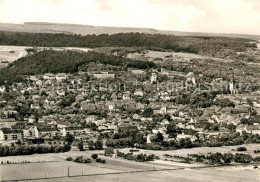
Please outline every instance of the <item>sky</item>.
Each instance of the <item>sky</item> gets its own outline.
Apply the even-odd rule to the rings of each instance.
[[[260,0],[0,0],[0,23],[42,22],[65,23],[92,25],[107,26],[134,27],[153,28],[161,30],[173,30],[178,31],[201,32],[228,33],[256,34],[260,35]]]

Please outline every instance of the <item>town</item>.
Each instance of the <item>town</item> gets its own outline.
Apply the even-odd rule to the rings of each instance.
[[[234,68],[229,76],[225,74],[217,78],[219,72],[212,77],[213,72],[209,66],[215,65],[213,61],[187,54],[182,57],[176,53],[166,52],[146,51],[142,53],[127,53],[128,58],[154,62],[158,68],[144,69],[137,69],[98,63],[88,63],[82,66],[77,73],[59,73],[55,74],[49,73],[30,76],[26,76],[26,82],[14,83],[10,86],[1,86],[1,120],[0,140],[2,146],[26,145],[35,144],[65,144],[68,136],[73,138],[72,146],[77,146],[82,143],[84,149],[93,148],[92,143],[99,142],[103,144],[98,149],[110,147],[114,148],[135,147],[146,149],[167,149],[190,148],[202,146],[214,146],[237,145],[248,143],[255,143],[259,141],[260,129],[260,91],[253,86],[259,84],[258,76],[249,76],[245,79],[241,77],[241,69],[237,63],[225,63],[220,60],[221,64],[235,64]],[[251,85],[238,85],[237,82],[241,80]],[[208,66],[209,72],[199,73]],[[256,69],[249,65],[242,69]],[[185,64],[187,70],[181,70]],[[202,62],[208,63],[201,66]]]
[[[39,182],[72,182],[81,181],[104,182],[176,182],[260,182],[260,18],[260,0],[134,0],[128,1],[124,0],[0,0],[0,182],[20,181]]]

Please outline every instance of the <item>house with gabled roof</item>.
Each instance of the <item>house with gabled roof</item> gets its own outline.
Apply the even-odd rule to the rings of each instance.
[[[177,106],[171,105],[172,106],[168,106],[167,109],[167,114],[175,114],[178,108]]]
[[[256,134],[260,135],[260,125],[245,125],[241,124],[236,127],[236,132],[239,132],[240,134],[247,133]]]
[[[193,141],[197,138],[196,137],[192,135],[188,135],[183,133],[182,134],[178,134],[176,138],[178,141],[182,139],[191,139],[191,141]]]
[[[66,73],[58,73],[55,77],[57,81],[57,82],[61,82],[67,79],[67,77],[68,77]]]
[[[130,94],[131,93],[127,92],[123,94],[122,98],[124,101],[129,100],[131,99]]]
[[[86,133],[84,128],[82,127],[64,127],[61,131],[61,135],[65,137],[66,136],[69,134],[73,136],[75,136],[82,135]]]
[[[134,95],[137,96],[143,97],[144,94],[143,93],[142,89],[137,89],[134,91]]]
[[[86,123],[91,123],[95,121],[96,119],[97,121],[97,116],[95,115],[90,115],[85,118]]]
[[[23,131],[23,137],[26,139],[34,139],[35,137],[35,131],[33,126],[27,126],[29,127],[25,127],[22,131]]]
[[[260,125],[259,124],[257,125],[249,125],[247,129],[248,132],[255,135],[257,134],[260,135]]]
[[[94,78],[101,79],[102,79],[113,78],[111,79],[115,78],[115,74],[107,72],[101,72],[99,73],[95,73],[93,74]]]
[[[153,108],[154,115],[155,114],[166,114],[167,113],[167,109],[166,106],[157,106]]]

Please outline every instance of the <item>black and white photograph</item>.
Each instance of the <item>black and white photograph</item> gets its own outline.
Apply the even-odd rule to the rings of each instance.
[[[260,0],[0,0],[0,182],[154,182],[260,182]]]

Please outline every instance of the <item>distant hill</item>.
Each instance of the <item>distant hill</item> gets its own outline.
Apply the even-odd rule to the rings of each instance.
[[[153,34],[155,33],[159,33],[158,31],[154,29],[144,28],[140,28],[120,27],[116,27],[94,26],[87,25],[71,24],[59,24],[53,23],[33,22],[26,22],[23,24],[5,24],[1,23],[0,26],[0,31],[12,31],[19,32],[40,33],[57,33],[74,34],[89,35],[94,34],[98,35],[103,34],[108,34],[125,33],[136,32],[145,33],[149,33]]]
[[[167,34],[179,36],[215,36],[234,37],[251,39],[255,40],[260,41],[260,35],[235,34],[228,34],[212,33],[190,32],[170,31],[158,30],[150,28],[142,28],[120,27],[97,26],[84,25],[74,24],[60,24],[54,23],[34,22],[26,22],[23,24],[12,24],[0,23],[0,31],[26,32],[33,33],[55,33],[74,34],[78,34],[85,35],[94,34],[98,35],[103,34],[110,34],[123,33],[136,32],[154,34]]]
[[[241,38],[250,39],[258,41],[260,41],[260,35],[256,35],[242,34],[237,34],[221,33],[215,33],[199,32],[188,32],[172,31],[158,31],[161,33],[165,34],[169,34],[173,35],[171,34],[178,36],[207,36],[205,37],[211,36],[228,37],[237,38]]]

